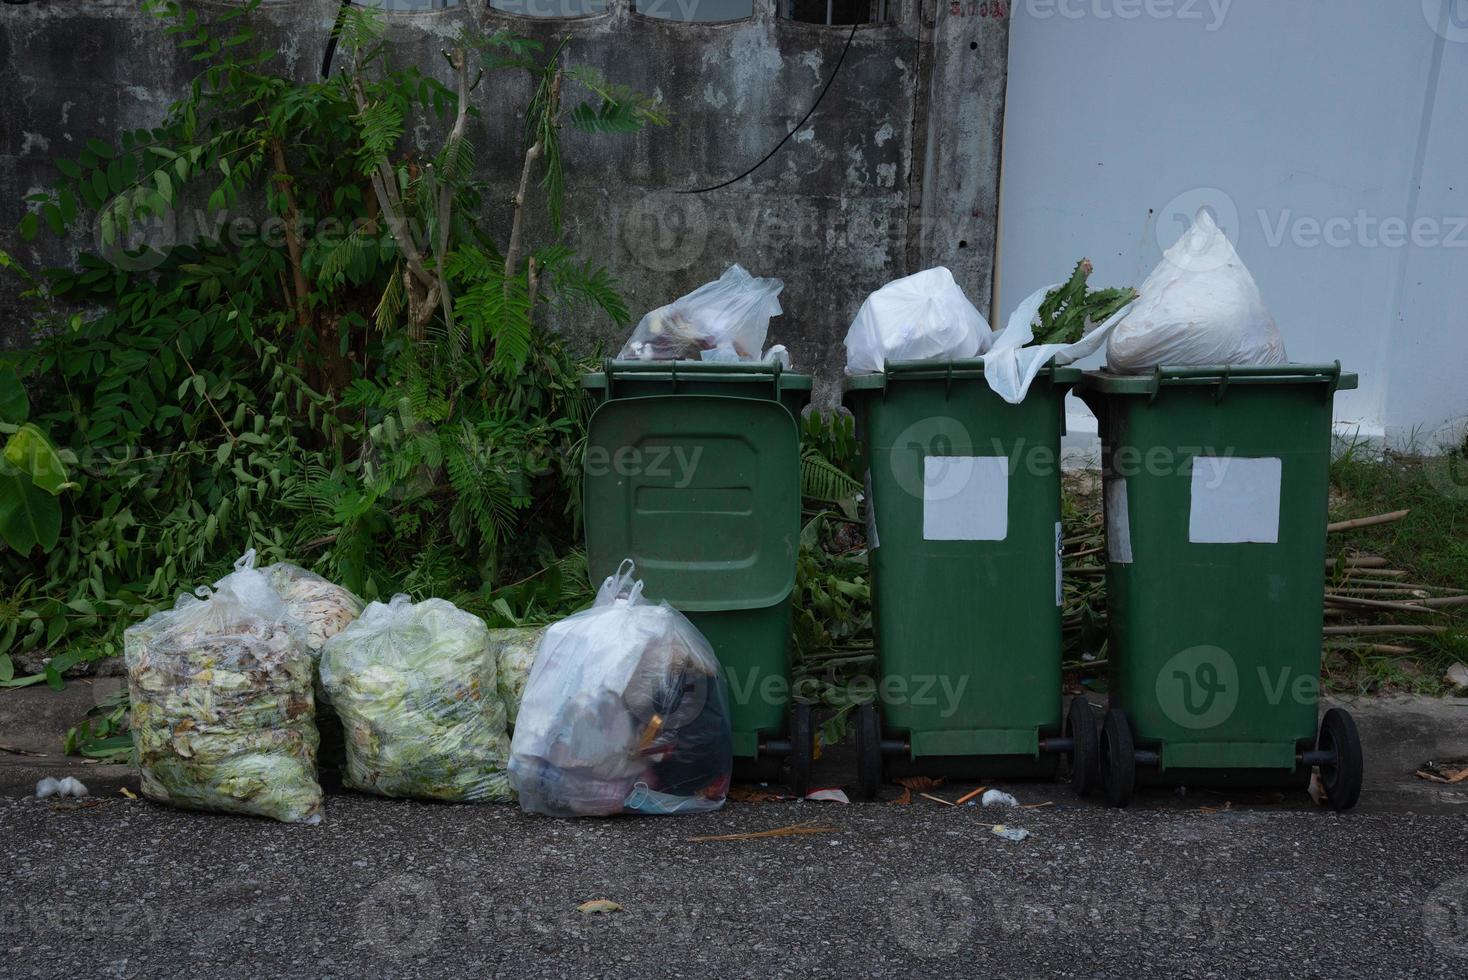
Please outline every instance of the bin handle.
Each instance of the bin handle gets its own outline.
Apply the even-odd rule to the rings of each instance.
[[[710,362],[685,360],[663,361],[621,361],[606,357],[602,363],[602,370],[606,377],[606,389],[608,398],[612,397],[615,378],[638,374],[659,374],[668,376],[676,391],[681,376],[684,381],[691,376],[705,374],[763,375],[771,377],[777,399],[783,388],[783,365],[780,361],[764,362]]]
[[[1171,382],[1197,381],[1207,383],[1211,378],[1222,390],[1216,397],[1221,399],[1223,390],[1235,379],[1268,379],[1266,383],[1304,382],[1315,381],[1328,382],[1332,392],[1337,387],[1342,371],[1340,360],[1328,363],[1248,366],[1240,365],[1154,366],[1148,402],[1154,399],[1162,385]]]

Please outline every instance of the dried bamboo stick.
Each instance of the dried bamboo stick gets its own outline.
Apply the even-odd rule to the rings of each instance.
[[[1332,533],[1393,522],[1407,516],[1411,510],[1404,509],[1398,511],[1331,523],[1327,525],[1327,532]]]
[[[1325,566],[1332,569],[1339,567],[1352,568],[1385,568],[1389,566],[1389,560],[1383,557],[1366,555],[1368,556],[1351,556],[1344,559],[1325,559]]]
[[[1434,625],[1350,625],[1348,626],[1327,626],[1323,628],[1323,636],[1379,635],[1423,636],[1444,633],[1449,627]]]
[[[1434,613],[1433,609],[1420,605],[1402,602],[1392,602],[1373,599],[1328,594],[1324,599],[1327,604],[1344,606],[1363,609],[1420,613]]]

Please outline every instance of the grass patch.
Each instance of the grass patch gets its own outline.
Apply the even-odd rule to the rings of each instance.
[[[1339,521],[1404,509],[1412,511],[1404,520],[1330,535],[1328,546],[1331,558],[1365,552],[1386,558],[1392,568],[1407,572],[1406,583],[1468,591],[1468,460],[1461,450],[1444,456],[1424,457],[1370,453],[1353,446],[1332,463],[1330,520]],[[1412,654],[1392,654],[1361,650],[1330,650],[1324,661],[1327,688],[1345,693],[1452,693],[1441,678],[1449,666],[1458,661],[1468,662],[1468,606],[1459,606],[1432,616],[1388,613],[1361,618],[1361,622],[1448,624],[1449,632],[1436,636],[1405,639],[1382,637],[1383,642],[1415,648]]]

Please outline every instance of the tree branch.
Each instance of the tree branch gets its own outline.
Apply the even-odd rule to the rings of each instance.
[[[543,143],[538,140],[527,150],[524,160],[518,190],[513,199],[514,213],[504,269],[506,294],[510,290],[509,281],[516,273],[522,241],[523,231],[524,206],[533,169],[543,152]]]
[[[285,203],[285,236],[294,285],[297,324],[304,328],[309,324],[310,315],[308,305],[309,288],[303,268],[303,250],[300,238],[300,217],[292,189],[292,179],[287,169],[283,141],[279,136],[271,139],[271,143],[276,183]]]

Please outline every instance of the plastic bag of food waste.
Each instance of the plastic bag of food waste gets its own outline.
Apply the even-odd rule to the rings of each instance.
[[[498,693],[506,708],[508,725],[514,726],[539,645],[548,627],[541,626],[493,629],[489,631],[489,643],[496,660]]]
[[[1139,287],[1140,297],[1112,333],[1107,344],[1107,369],[1121,373],[1145,373],[1158,366],[1213,365],[1271,365],[1287,361],[1284,342],[1253,278],[1227,238],[1206,209],[1201,209],[1186,232],[1165,252],[1162,260]]]
[[[760,361],[771,317],[783,313],[778,298],[784,282],[773,278],[754,278],[738,264],[730,266],[718,280],[710,282],[665,306],[644,315],[619,355],[620,359],[651,360]],[[770,356],[788,361],[783,347],[771,349]]]
[[[414,604],[407,595],[397,595],[387,604],[371,602],[353,623],[325,643],[320,676],[344,728],[346,747],[346,786],[393,797],[419,797],[453,801],[507,801],[512,798],[505,770],[509,754],[505,707],[497,692],[496,660],[488,645],[488,629],[481,619],[439,598]]]
[[[524,810],[556,816],[699,812],[719,808],[726,797],[733,762],[727,695],[716,658],[704,636],[672,606],[646,601],[630,560],[603,583],[593,607],[548,627],[537,654],[513,735],[510,776]]]
[[[284,602],[289,615],[305,629],[305,642],[314,662],[319,662],[321,651],[326,641],[340,632],[361,614],[364,602],[349,590],[333,583],[320,575],[288,562],[279,562],[260,569]]]
[[[936,267],[888,283],[867,297],[846,334],[847,374],[882,372],[885,361],[958,359],[975,357],[989,346],[991,328],[945,267]]]
[[[125,653],[131,698],[132,725],[144,796],[185,808],[267,816],[286,822],[320,822],[323,795],[316,778],[317,731],[315,726],[311,663],[300,628],[255,562],[253,549],[236,563],[234,572],[191,596],[180,596],[174,608],[157,614],[125,631]]]

